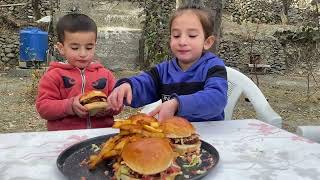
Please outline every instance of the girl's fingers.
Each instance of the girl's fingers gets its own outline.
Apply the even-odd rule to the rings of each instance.
[[[108,102],[110,105],[112,109],[116,109],[117,105],[117,98],[118,94],[117,91],[119,90],[115,89],[110,95],[108,98]]]
[[[118,95],[116,101],[116,107],[115,105],[117,111],[118,110],[123,106],[124,95],[124,91],[123,90],[119,90],[118,93]]]
[[[129,105],[131,104],[132,100],[132,92],[130,88],[126,93],[126,100]]]
[[[161,105],[155,108],[155,109],[148,113],[149,116],[154,116],[158,114],[159,114],[161,107]],[[158,116],[158,120],[160,120],[160,116]]]

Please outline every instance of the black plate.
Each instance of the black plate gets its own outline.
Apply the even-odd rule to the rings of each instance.
[[[106,135],[95,137],[73,145],[65,150],[58,156],[57,161],[57,166],[61,173],[65,175],[68,179],[73,180],[79,180],[82,178],[89,180],[111,179],[113,175],[112,168],[113,160],[108,160],[103,162],[99,164],[95,170],[90,171],[85,165],[81,165],[81,161],[82,162],[94,153],[92,147],[93,144],[99,145],[104,142],[109,138],[117,134],[109,134],[111,135]],[[183,175],[177,176],[175,180],[186,179],[197,180],[202,178],[207,175],[209,171],[215,167],[219,160],[219,155],[216,149],[212,145],[202,140],[201,150],[202,156],[201,154],[202,163],[198,166],[190,168],[183,167],[183,160],[179,158],[177,159],[177,163],[182,167]],[[194,174],[198,170],[202,170],[206,169],[208,170],[201,174]]]

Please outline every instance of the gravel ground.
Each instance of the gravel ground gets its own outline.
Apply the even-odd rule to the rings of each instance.
[[[320,90],[316,91],[316,86],[313,81],[310,91],[314,94],[308,99],[306,95],[307,89],[307,79],[296,75],[291,74],[289,75],[263,75],[259,76],[260,88],[267,98],[275,111],[278,112],[283,119],[283,128],[291,132],[295,132],[297,126],[302,125],[320,125]],[[0,100],[2,117],[0,123],[0,133],[20,132],[31,131],[46,131],[45,120],[41,119],[36,112],[32,95],[33,92],[31,86],[32,82],[32,78],[28,77],[10,77],[5,73],[1,73],[0,78]],[[234,114],[234,119],[239,119],[254,118],[255,114],[253,108],[249,102],[246,102],[244,97],[241,97]],[[115,118],[123,118],[129,115],[137,112],[137,109],[125,108],[125,110]],[[117,77],[123,77],[132,74],[132,72],[123,72],[117,73]]]

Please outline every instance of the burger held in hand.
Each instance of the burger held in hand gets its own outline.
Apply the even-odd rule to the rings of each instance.
[[[143,139],[129,143],[125,145],[121,154],[122,161],[114,166],[115,174],[116,179],[127,180],[147,179],[160,180],[173,180],[177,175],[182,173],[180,167],[175,164],[175,158],[174,153],[170,145],[168,140],[164,138],[145,138]]]
[[[188,154],[200,154],[200,152],[201,142],[198,134],[196,134],[196,131],[193,125],[187,120],[181,117],[176,116],[162,121],[160,126],[164,133],[166,137],[170,139],[173,150],[178,153],[182,156]]]
[[[97,114],[98,112],[105,111],[108,106],[107,100],[107,96],[104,92],[95,90],[91,91],[90,91],[82,95],[79,100],[82,105],[87,108],[88,111],[91,117]]]

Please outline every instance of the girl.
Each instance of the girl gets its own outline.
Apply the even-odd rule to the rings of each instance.
[[[210,12],[203,8],[197,5],[187,5],[176,10],[170,21],[170,47],[173,54],[174,58],[168,61],[165,61],[157,65],[150,70],[139,75],[128,78],[121,79],[116,83],[116,87],[108,98],[108,101],[114,110],[120,110],[124,103],[134,107],[139,107],[156,101],[162,99],[163,103],[150,113],[148,114],[152,116],[159,113],[159,120],[167,119],[175,115],[183,117],[191,121],[224,120],[224,111],[227,101],[227,75],[224,63],[219,57],[207,51],[214,44],[213,27],[213,22]]]

